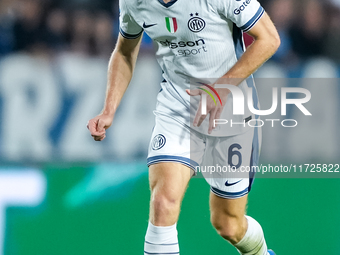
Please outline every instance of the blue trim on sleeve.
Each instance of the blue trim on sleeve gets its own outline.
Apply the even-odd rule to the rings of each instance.
[[[257,22],[262,16],[264,14],[264,10],[262,6],[260,6],[258,10],[254,16],[244,25],[240,27],[244,32],[246,32],[250,30]]]
[[[139,37],[140,37],[144,30],[143,30],[139,33],[135,35],[132,35],[125,32],[120,28],[120,33],[124,38],[129,39],[135,39]]]
[[[236,192],[230,192],[222,191],[216,188],[212,187],[211,186],[211,191],[216,195],[223,198],[232,199],[239,198],[245,196],[247,193],[248,195],[248,187],[243,190],[244,191]]]
[[[165,155],[161,155],[159,156],[155,156],[147,158],[147,165],[150,166],[150,165],[162,162],[175,162],[180,163],[191,168],[192,169],[196,172],[196,166],[198,166],[198,163],[188,158],[184,157],[176,156]]]

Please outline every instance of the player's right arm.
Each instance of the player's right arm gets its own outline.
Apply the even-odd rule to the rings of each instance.
[[[111,126],[115,113],[128,86],[132,77],[141,42],[142,35],[135,39],[129,39],[125,38],[121,35],[119,35],[117,44],[111,56],[108,67],[107,88],[104,107],[101,113],[93,119],[89,120],[87,126],[94,140],[101,141],[105,138],[106,129]]]

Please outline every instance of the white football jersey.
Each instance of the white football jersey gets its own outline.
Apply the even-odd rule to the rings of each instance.
[[[198,106],[199,97],[190,98],[184,90],[203,85],[193,82],[193,78],[203,81],[220,78],[234,65],[241,56],[245,49],[243,41],[242,31],[249,31],[263,15],[264,10],[256,0],[173,0],[166,4],[161,0],[120,0],[120,32],[123,37],[130,39],[138,38],[144,31],[154,41],[157,60],[163,72],[164,81],[160,84],[162,88],[158,96],[156,113],[165,114],[174,118],[184,124],[190,126],[190,122],[194,116]],[[232,98],[230,93],[220,119],[241,123],[254,117],[245,106],[245,115],[232,115]],[[248,130],[249,126],[240,124],[232,127],[228,124],[215,129],[211,135],[216,136],[227,136],[239,134]],[[239,85],[246,96],[247,87],[253,87],[254,107],[258,108],[257,94],[251,77]],[[208,125],[208,117],[200,127],[194,129],[207,135]]]

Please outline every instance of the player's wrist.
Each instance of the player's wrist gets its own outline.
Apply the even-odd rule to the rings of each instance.
[[[229,71],[228,73],[227,73],[216,81],[215,83],[216,85],[220,84],[231,85],[237,86],[245,79],[243,78],[235,78],[232,74],[231,75]]]
[[[115,110],[110,109],[106,109],[104,108],[101,113],[101,115],[103,115],[107,116],[111,118],[113,118],[115,114]]]

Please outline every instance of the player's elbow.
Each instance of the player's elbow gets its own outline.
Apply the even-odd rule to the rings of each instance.
[[[271,42],[273,50],[274,50],[274,54],[277,51],[281,44],[281,40],[279,35],[276,31],[272,36]]]
[[[267,42],[270,49],[273,55],[276,51],[277,51],[280,46],[281,42],[280,36],[274,26],[273,28],[268,30],[267,37]]]
[[[281,40],[279,35],[274,26],[273,28],[267,30],[263,35],[262,39],[264,39],[264,41],[267,47],[266,46],[266,51],[269,53],[273,54],[277,51],[281,44]]]
[[[272,33],[274,34],[268,34],[264,40],[263,41],[264,50],[268,56],[269,57],[270,57],[275,54],[275,53],[278,49],[280,46],[281,42],[280,38],[278,34]]]

